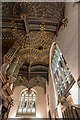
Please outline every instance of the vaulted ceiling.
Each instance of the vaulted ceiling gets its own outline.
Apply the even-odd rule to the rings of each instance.
[[[35,76],[39,76],[48,79],[48,74],[49,56],[49,52],[51,45],[53,42],[54,35],[57,35],[59,29],[61,25],[61,22],[64,17],[64,12],[65,4],[61,2],[56,3],[54,2],[13,2],[5,2],[7,3],[3,3],[2,10],[2,49],[3,57],[13,45],[16,41],[23,41],[20,48],[15,56],[15,58],[18,56],[22,59],[23,63],[19,69],[18,78],[23,76],[27,79],[31,79]]]

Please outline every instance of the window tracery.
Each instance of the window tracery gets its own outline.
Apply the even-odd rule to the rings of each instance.
[[[75,81],[72,74],[66,61],[59,47],[55,42],[52,49],[51,60],[51,71],[54,82],[53,80],[54,84],[55,83],[57,94],[58,92],[58,100],[60,101],[61,98],[69,91],[71,87],[74,83]]]
[[[36,113],[36,94],[33,90],[27,91],[29,90],[26,90],[22,92],[21,95],[19,105],[17,112],[17,114],[23,114],[30,115],[28,114],[32,115],[35,115]]]

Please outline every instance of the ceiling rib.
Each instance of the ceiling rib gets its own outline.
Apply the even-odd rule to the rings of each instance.
[[[34,2],[29,3],[27,2],[19,2],[11,3],[13,2],[9,2],[7,3],[3,3],[2,8],[3,6],[2,12],[3,10],[2,21],[2,25],[3,49],[3,54],[4,54],[10,49],[11,45],[15,43],[16,40],[20,41],[21,48],[19,49],[15,55],[15,59],[16,57],[18,60],[18,55],[20,58],[18,66],[15,71],[18,71],[19,69],[19,73],[17,77],[17,78],[21,76],[21,78],[24,82],[26,77],[26,80],[28,80],[34,77],[35,78],[35,76],[38,76],[36,80],[36,82],[39,76],[40,78],[40,76],[44,78],[45,77],[48,81],[48,75],[49,57],[49,53],[50,47],[53,42],[53,38],[55,34],[58,35],[58,31],[60,27],[60,24],[64,16],[63,16],[65,5],[64,3],[58,3],[54,2],[50,3],[44,2],[46,3]],[[27,84],[29,87],[29,81],[27,81],[26,85]],[[23,65],[19,68],[18,68],[20,64]],[[42,83],[43,87],[44,86],[46,85]],[[31,83],[35,84],[34,82]],[[24,60],[24,64],[23,62]],[[24,75],[25,77],[23,77]],[[33,80],[35,81],[35,79]],[[24,41],[21,41],[22,40]],[[43,79],[42,80],[43,82]]]

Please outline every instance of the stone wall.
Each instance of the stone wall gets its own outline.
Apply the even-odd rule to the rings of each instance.
[[[66,28],[64,30],[63,27],[61,27],[58,33],[58,34],[57,38],[56,35],[53,40],[53,42],[56,42],[60,48],[62,52],[63,56],[64,54],[65,59],[67,62],[71,71],[76,82],[71,89],[70,92],[72,96],[74,103],[75,104],[79,104],[80,102],[79,93],[80,95],[80,89],[79,89],[77,84],[78,74],[78,6],[77,2],[74,6],[74,3],[67,2],[66,4],[65,2],[65,16],[68,20],[68,23]],[[54,112],[57,105],[56,104],[56,95],[54,95],[54,87],[52,87],[52,83],[53,85],[51,78],[49,74],[49,87],[45,89],[48,89],[50,93],[49,92],[50,100],[49,98],[50,106],[48,109],[50,109],[52,117],[55,117],[53,116],[53,112]]]
[[[33,88],[37,93],[36,96],[37,100],[36,101],[36,117],[39,118],[46,118],[47,117],[46,104],[46,95],[44,89],[38,86],[37,86]],[[14,105],[11,109],[9,114],[9,118],[16,118],[16,115],[17,109],[19,105],[20,94],[22,90],[26,89],[26,87],[22,86],[17,86],[19,87],[15,87],[13,92],[13,96],[14,102],[13,100],[14,104]]]

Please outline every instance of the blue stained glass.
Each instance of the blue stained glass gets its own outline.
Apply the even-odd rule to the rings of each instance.
[[[62,56],[62,54],[58,46],[57,45],[57,50],[60,56]]]
[[[63,86],[64,85],[65,85],[63,78],[62,76],[61,78]]]
[[[64,76],[67,76],[67,74],[65,70],[64,72]]]
[[[33,107],[35,107],[35,102],[34,100]]]
[[[26,114],[24,113],[29,114],[27,113],[31,114],[36,112],[36,105],[35,107],[36,96],[35,92],[31,90],[30,92],[26,91],[23,91],[25,92],[21,94],[21,97],[19,106],[18,110],[18,114],[21,113],[22,114]],[[32,107],[33,105],[33,109]],[[27,93],[27,94],[26,95],[26,93]],[[24,101],[25,101],[25,102],[24,103]]]
[[[61,95],[63,93],[62,89],[61,91]]]
[[[23,93],[26,94],[26,91]]]
[[[25,108],[27,103],[25,102],[24,102],[24,106]]]
[[[71,75],[71,71],[69,71],[70,76]]]
[[[59,82],[60,87],[61,85],[61,83]]]
[[[59,61],[60,64],[62,68],[63,66],[62,61]]]
[[[54,48],[52,52],[52,59],[51,57],[52,61],[51,65],[52,69],[52,76],[54,73],[55,78],[54,76],[55,83],[57,86],[57,91],[59,96],[61,97],[64,91],[64,89],[66,89],[68,85],[69,83],[70,85],[70,81],[74,78],[73,77],[68,65],[67,64],[59,48],[57,44],[54,44]]]
[[[58,75],[58,71],[56,69],[57,77]]]
[[[67,68],[69,68],[68,64],[67,63]]]

